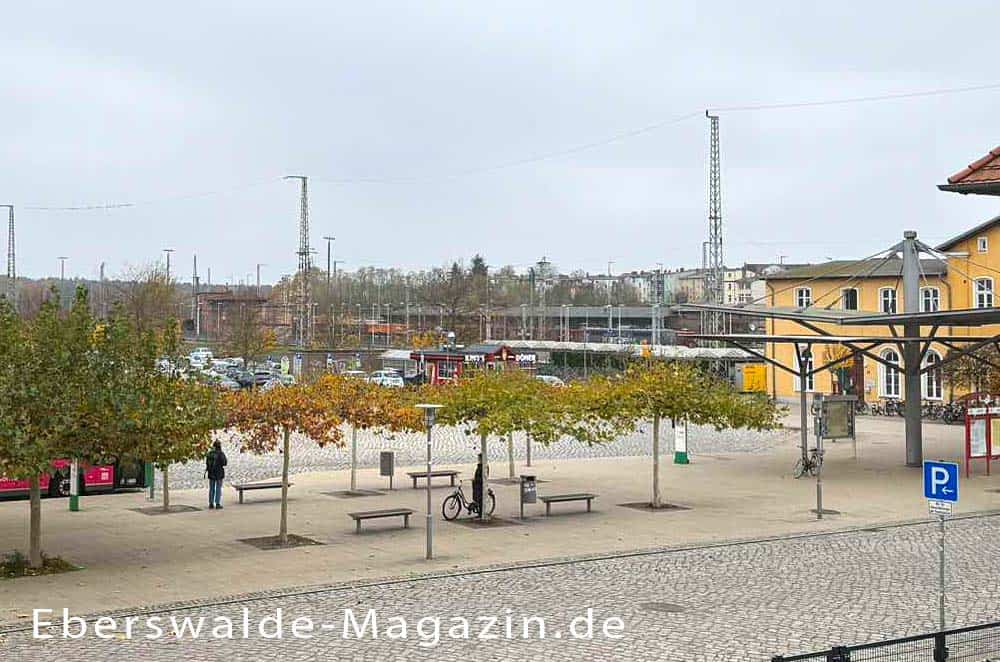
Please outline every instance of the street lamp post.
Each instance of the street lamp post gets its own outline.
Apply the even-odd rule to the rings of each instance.
[[[65,263],[68,258],[67,256],[60,256],[57,258],[60,262],[60,281],[65,281]]]
[[[438,404],[421,403],[415,406],[424,412],[427,434],[426,457],[427,470],[426,493],[427,510],[426,515],[426,559],[430,561],[433,557],[433,523],[431,482],[430,477],[432,469],[432,429],[434,425],[437,410],[443,407]]]
[[[170,248],[164,248],[163,251],[165,255],[166,265],[166,280],[169,284],[170,276],[170,256],[174,249]]]

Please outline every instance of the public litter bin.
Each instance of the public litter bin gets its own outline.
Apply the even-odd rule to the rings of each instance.
[[[380,451],[380,475],[389,478],[389,489],[392,490],[394,485],[392,485],[395,465],[395,453],[392,451]]]
[[[524,508],[525,504],[533,504],[537,502],[537,483],[535,475],[522,475],[520,477],[520,517],[524,520]]]

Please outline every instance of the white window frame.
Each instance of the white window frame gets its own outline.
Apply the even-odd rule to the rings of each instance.
[[[941,368],[929,370],[922,375],[922,395],[924,399],[931,400],[943,400],[943,372]],[[924,367],[941,362],[942,358],[940,354],[933,349],[928,351],[923,364]]]
[[[888,314],[895,314],[898,310],[898,296],[895,288],[887,287],[879,288],[879,308],[880,312]],[[891,310],[887,310],[886,301],[887,297],[885,296],[891,292]]]
[[[940,290],[938,287],[928,286],[920,289],[920,308],[921,312],[936,312],[940,310]],[[928,295],[933,305],[932,307],[928,305]]]
[[[844,288],[841,290],[842,302],[842,309],[847,310],[860,310],[860,293],[858,288]],[[855,306],[854,308],[848,308],[846,304],[847,300],[846,296],[848,292],[854,292]]]
[[[984,236],[980,236],[977,240],[977,249],[979,253],[988,253],[988,237]]]
[[[900,353],[893,349],[886,349],[879,355],[883,360],[890,361],[897,367],[893,368],[881,363],[879,365],[879,391],[881,397],[889,399],[901,399],[903,389],[902,378],[902,371],[900,365]],[[894,385],[894,389],[889,388],[890,383]],[[893,359],[888,358],[890,354],[896,358]]]
[[[795,289],[795,299],[797,308],[806,308],[812,305],[812,297],[811,288],[807,287],[800,287]]]
[[[992,277],[980,277],[973,280],[974,298],[974,308],[989,308],[994,306],[995,298],[994,281]],[[985,289],[981,289],[981,284],[989,284]]]

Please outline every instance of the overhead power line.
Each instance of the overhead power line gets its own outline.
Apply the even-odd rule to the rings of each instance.
[[[424,176],[400,177],[310,177],[316,182],[345,185],[366,184],[415,184],[468,177],[520,167],[573,155],[637,137],[702,115],[705,110],[697,110],[635,128],[619,132],[604,138],[568,147],[492,164],[466,168]],[[706,110],[712,113],[731,112],[753,112],[894,101],[995,90],[1000,90],[1000,82],[980,85],[922,90],[876,95],[792,102],[720,106],[711,106]],[[33,205],[22,208],[31,211],[86,211],[109,210],[227,194],[277,181],[281,178],[277,175],[264,181],[227,189],[130,202],[66,206]]]

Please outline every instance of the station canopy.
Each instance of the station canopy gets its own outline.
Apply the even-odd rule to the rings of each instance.
[[[498,340],[513,349],[540,351],[585,352],[615,354],[627,354],[640,357],[648,355],[673,360],[720,360],[739,361],[754,360],[753,355],[738,348],[726,347],[691,347],[676,345],[643,345],[632,343],[613,343],[524,340]]]

